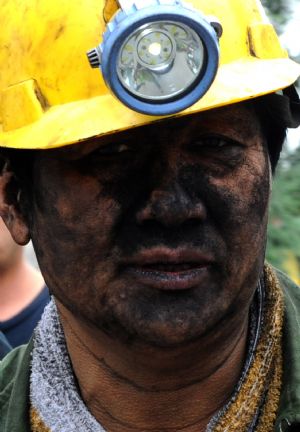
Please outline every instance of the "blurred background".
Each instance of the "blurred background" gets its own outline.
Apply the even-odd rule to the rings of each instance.
[[[295,281],[300,285],[300,128],[289,131],[286,145],[277,171],[274,179],[273,194],[271,205],[268,235],[268,240],[267,257],[268,261],[288,274]],[[266,8],[270,18],[280,35],[282,43],[289,52],[291,57],[300,62],[300,0],[263,0],[263,3]],[[298,84],[298,93],[300,90],[300,81]]]

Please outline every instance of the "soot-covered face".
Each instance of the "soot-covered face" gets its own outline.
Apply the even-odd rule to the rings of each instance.
[[[34,166],[34,198],[32,236],[45,280],[56,297],[69,309],[97,327],[115,336],[162,346],[171,346],[199,338],[230,317],[247,312],[263,265],[269,191],[269,166],[266,146],[257,117],[248,105],[240,104],[179,119],[170,120],[69,147],[39,153]]]

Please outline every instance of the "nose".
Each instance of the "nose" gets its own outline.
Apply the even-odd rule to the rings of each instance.
[[[143,206],[137,213],[137,221],[140,225],[151,221],[160,223],[166,227],[174,227],[179,226],[188,222],[200,222],[206,219],[206,209],[202,201],[198,198],[194,198],[184,186],[175,181],[173,182],[169,182],[168,186],[163,188],[157,188],[151,192],[148,199]]]

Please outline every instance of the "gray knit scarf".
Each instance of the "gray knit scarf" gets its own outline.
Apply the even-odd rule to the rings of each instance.
[[[47,428],[52,432],[106,432],[89,411],[81,398],[73,372],[56,306],[53,299],[45,310],[42,318],[35,331],[34,338],[34,346],[32,355],[30,387],[30,402]],[[233,402],[245,377],[250,366],[260,332],[261,325],[262,291],[260,286],[254,303],[252,307],[247,358],[241,378],[234,391],[230,403]],[[227,404],[211,421],[207,428],[207,432],[212,432],[217,421],[229,404]],[[253,419],[253,423],[247,432],[253,432],[257,419]]]

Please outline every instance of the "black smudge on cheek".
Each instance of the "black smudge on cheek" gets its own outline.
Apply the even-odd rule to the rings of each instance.
[[[269,156],[266,142],[263,147],[263,154],[265,163],[263,171],[261,175],[257,175],[254,181],[252,192],[251,206],[256,212],[257,217],[259,220],[263,220],[265,213],[269,203],[271,191],[271,169],[269,161]]]
[[[236,209],[240,204],[239,196],[238,198],[231,189],[226,188],[214,184],[212,174],[203,169],[201,165],[194,164],[180,169],[179,174],[180,181],[184,189],[190,195],[190,199],[196,204],[200,202],[204,204],[207,214],[207,221],[217,226],[232,220]]]
[[[109,173],[107,174],[101,168],[95,173],[101,186],[102,191],[101,194],[104,197],[110,197],[119,203],[123,209],[132,205],[132,202],[143,200],[148,193],[150,193],[152,187],[161,176],[161,174],[165,171],[167,164],[161,159],[158,164],[156,155],[153,152],[146,155],[142,155],[135,161],[133,160],[125,161],[121,164],[112,165],[108,167]]]
[[[80,267],[80,273],[77,277],[77,281],[82,280],[86,277],[91,274],[93,258],[96,250],[95,246],[95,238],[94,231],[88,229],[85,225],[85,221],[81,219],[80,215],[82,210],[80,207],[80,200],[76,198],[76,187],[71,183],[69,193],[65,183],[61,181],[60,175],[45,175],[45,170],[43,168],[49,169],[42,164],[36,166],[35,173],[35,178],[33,196],[33,201],[34,209],[33,213],[32,236],[33,242],[42,272],[49,288],[54,290],[60,286],[69,287],[68,274],[73,274],[76,269]],[[76,201],[78,205],[77,211],[68,211],[69,208],[75,208]],[[50,172],[52,165],[50,164]],[[67,197],[66,201],[63,197]],[[67,210],[67,217],[65,214]]]
[[[266,154],[261,161],[264,165],[263,170],[257,168],[244,158],[241,162],[236,170],[232,170],[226,177],[215,176],[214,173],[207,169],[203,169],[201,164],[183,167],[180,171],[178,176],[184,188],[191,196],[194,201],[201,200],[206,207],[210,217],[219,224],[223,222],[235,224],[250,222],[253,217],[255,222],[261,221],[265,214],[268,204],[270,189],[269,171]]]
[[[138,226],[135,221],[135,215],[144,201],[148,199],[151,188],[150,183],[144,182],[145,189],[141,188],[143,183],[139,183],[142,193],[134,192],[126,195],[127,201],[123,205],[125,216],[117,227],[116,232],[117,243],[124,252],[130,254],[142,247],[151,247],[152,245],[165,244],[171,247],[176,247],[182,244],[188,244],[209,250],[224,249],[222,239],[229,244],[242,242],[243,236],[246,238],[245,232],[256,235],[264,221],[269,197],[269,176],[267,164],[262,174],[253,175],[254,166],[248,173],[249,167],[240,166],[236,173],[232,173],[229,179],[218,177],[218,183],[212,173],[199,164],[191,164],[187,165],[181,164],[176,177],[173,181],[181,187],[189,197],[190,203],[195,206],[200,203],[206,208],[207,216],[205,220],[186,220],[180,226],[166,228],[154,220],[143,226]],[[120,200],[120,194],[115,198]]]
[[[74,234],[63,225],[59,224],[60,216],[59,212],[54,204],[56,201],[56,192],[49,193],[41,186],[35,193],[35,213],[32,231],[32,238],[37,258],[46,283],[51,290],[55,287],[59,286],[60,283],[64,283],[64,274],[69,264],[71,254],[67,253],[66,246],[71,241],[75,244]],[[43,196],[47,196],[47,200],[43,199]],[[61,281],[57,280],[58,274]],[[49,194],[52,197],[49,199]],[[54,229],[51,230],[52,225]]]

